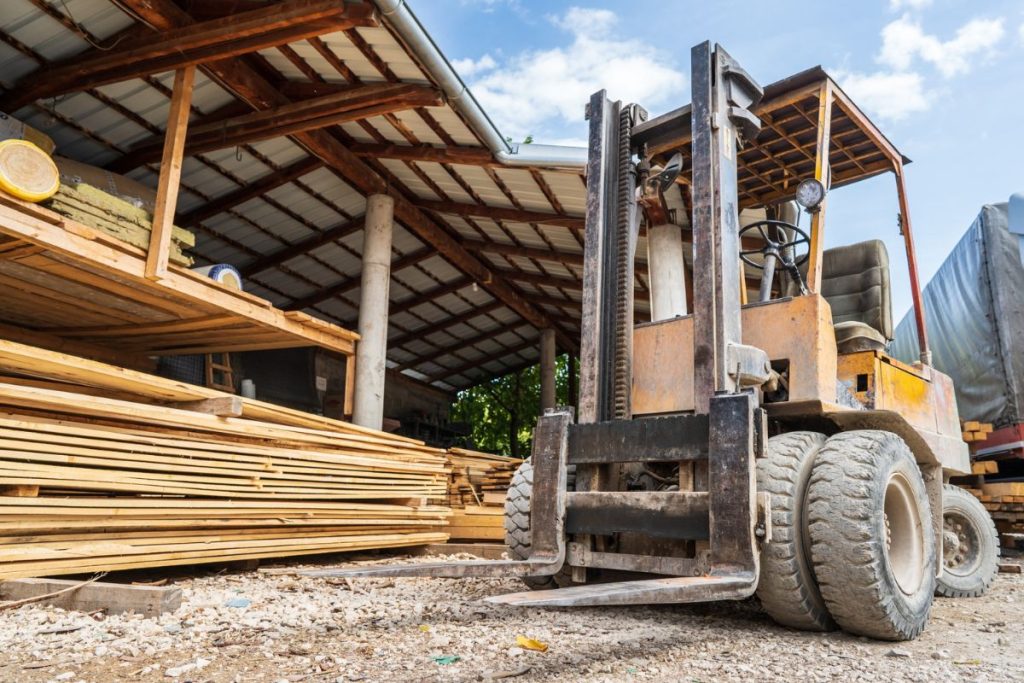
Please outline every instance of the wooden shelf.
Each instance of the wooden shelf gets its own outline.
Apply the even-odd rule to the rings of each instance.
[[[180,266],[171,265],[160,280],[145,278],[145,251],[54,212],[0,193],[0,284],[6,292],[0,299],[0,319],[35,336],[35,344],[55,338],[63,345],[74,344],[77,353],[88,347],[115,349],[127,358],[315,346],[352,356],[358,334],[300,312],[287,312],[274,308],[268,301],[242,291],[234,290]]]

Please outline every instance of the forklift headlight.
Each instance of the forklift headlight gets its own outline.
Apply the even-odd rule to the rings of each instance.
[[[817,209],[825,199],[826,190],[821,182],[815,179],[807,179],[800,182],[796,190],[795,200],[803,207],[810,211]]]

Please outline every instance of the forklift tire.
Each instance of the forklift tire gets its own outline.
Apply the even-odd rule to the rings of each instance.
[[[802,431],[775,436],[768,440],[766,457],[757,460],[757,491],[771,495],[771,542],[764,544],[761,555],[761,569],[757,595],[764,609],[777,623],[791,628],[808,631],[828,631],[836,628],[818,588],[811,563],[805,520],[805,495],[817,452],[827,440],[821,433]]]
[[[896,641],[913,639],[922,632],[929,616],[935,588],[936,552],[929,501],[921,473],[907,444],[898,436],[887,431],[863,430],[832,435],[818,453],[807,492],[807,507],[812,560],[822,596],[834,620],[847,632],[878,639]]]
[[[1000,551],[997,531],[990,515],[978,499],[960,487],[947,484],[943,490],[943,553],[944,565],[936,586],[936,595],[947,597],[978,597],[984,594],[992,584],[997,574]]]
[[[515,560],[524,560],[529,557],[531,549],[530,513],[533,482],[533,469],[531,459],[526,459],[516,471],[507,492],[505,504],[505,539],[509,557]],[[571,584],[571,570],[566,566],[557,574],[552,576],[524,577],[523,581],[531,590],[544,590],[560,588]]]

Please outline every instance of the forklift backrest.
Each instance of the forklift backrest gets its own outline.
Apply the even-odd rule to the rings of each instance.
[[[838,349],[840,353],[868,350],[882,350],[893,335],[889,260],[885,244],[878,239],[834,248],[824,251],[822,265],[822,294],[830,305],[835,326]]]

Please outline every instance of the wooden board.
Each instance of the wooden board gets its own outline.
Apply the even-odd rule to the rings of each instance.
[[[130,612],[146,617],[154,617],[177,610],[181,606],[182,589],[174,586],[163,587],[94,582],[83,585],[81,581],[27,578],[0,582],[0,599],[11,601],[24,600],[54,593],[60,593],[35,604],[54,606],[66,610],[89,612],[100,610],[109,615]],[[59,592],[79,585],[73,591]]]

